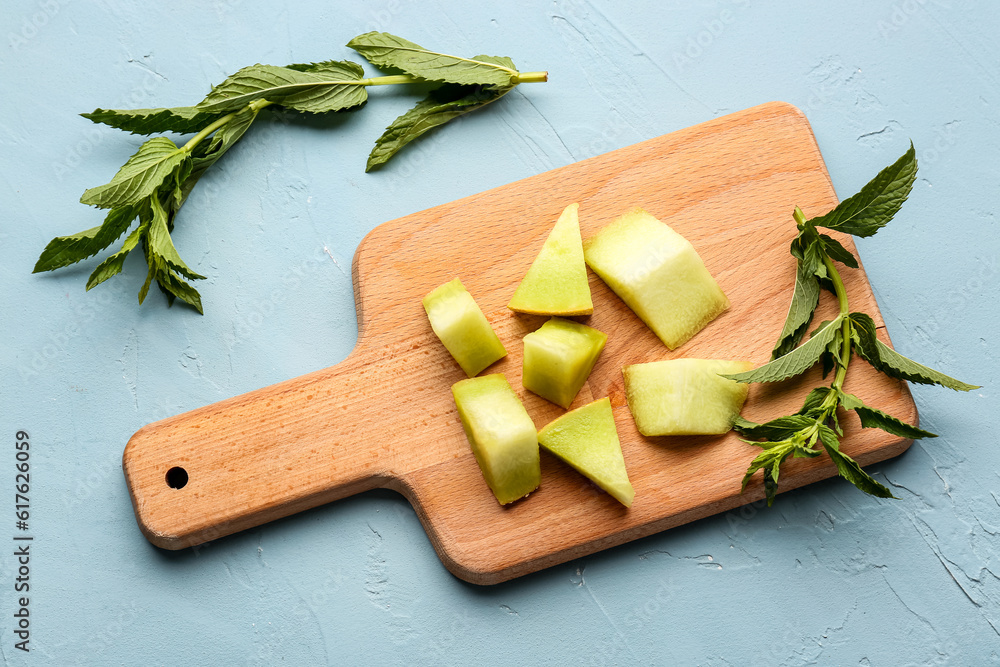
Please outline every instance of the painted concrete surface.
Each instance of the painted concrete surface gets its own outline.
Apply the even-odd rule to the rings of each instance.
[[[371,664],[987,665],[1000,663],[1000,443],[995,429],[998,257],[995,211],[1000,179],[1000,12],[993,2],[923,1],[818,3],[739,1],[616,3],[580,0],[505,3],[415,2],[173,2],[36,0],[3,3],[0,51],[0,323],[0,443],[0,541],[14,545],[15,434],[27,430],[31,444],[30,654],[17,650],[14,546],[0,548],[0,657],[8,665]],[[358,241],[378,223],[769,100],[791,101],[808,114],[838,192],[849,195],[914,141],[920,157],[920,180],[898,220],[858,247],[898,350],[984,388],[965,395],[934,387],[912,387],[924,427],[941,434],[870,470],[901,499],[875,501],[838,479],[787,494],[771,509],[750,506],[491,588],[463,584],[443,569],[407,502],[391,492],[369,493],[180,553],[151,548],[136,528],[119,463],[124,442],[146,423],[335,363],[349,354],[357,335],[349,266]],[[126,261],[124,273],[89,293],[82,286],[95,261],[47,275],[30,275],[32,265],[49,238],[96,225],[101,214],[76,202],[83,189],[105,182],[142,140],[76,116],[93,108],[189,105],[241,65],[358,58],[341,44],[371,29],[387,30],[447,52],[509,54],[522,69],[549,69],[550,83],[529,87],[414,146],[379,173],[362,173],[372,139],[413,101],[404,91],[373,90],[367,109],[343,119],[261,123],[197,186],[178,221],[174,241],[201,280],[206,315],[167,305],[156,289],[142,308],[135,301],[146,270],[138,256]]]

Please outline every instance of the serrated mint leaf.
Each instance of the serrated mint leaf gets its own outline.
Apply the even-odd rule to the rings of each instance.
[[[68,236],[58,237],[51,240],[41,254],[34,267],[33,273],[52,270],[73,264],[96,254],[118,239],[128,228],[138,213],[138,206],[127,205],[110,210],[102,225]]]
[[[837,391],[832,387],[819,387],[814,389],[807,395],[802,408],[799,412],[800,415],[805,415],[810,416],[810,414],[821,409],[831,393]]]
[[[817,235],[816,240],[805,246],[803,251],[804,257],[801,262],[804,266],[804,270],[809,272],[819,279],[829,279],[828,273],[824,259],[824,252],[823,247]]]
[[[818,329],[809,341],[781,357],[750,371],[737,374],[726,374],[722,376],[736,381],[745,383],[758,382],[777,382],[799,374],[810,368],[818,361],[828,345],[836,336],[842,321],[841,315]]]
[[[147,233],[149,222],[144,222],[127,237],[121,249],[107,258],[97,266],[88,279],[86,287],[88,291],[108,279],[121,272],[125,259],[130,252],[135,249],[141,239]]]
[[[858,268],[859,264],[853,254],[843,246],[840,242],[826,234],[819,234],[824,249],[831,259],[838,261],[851,268]]]
[[[466,85],[506,86],[516,84],[517,71],[510,58],[464,58],[431,51],[405,39],[383,32],[370,32],[354,38],[346,45],[358,52],[377,67],[397,69],[425,80]]]
[[[841,355],[843,351],[843,328],[839,327],[833,338],[827,345],[821,356],[821,360],[823,367],[823,376],[824,378],[834,369],[844,365],[841,359]]]
[[[842,391],[840,398],[840,403],[845,409],[855,411],[858,415],[863,428],[877,428],[894,435],[914,439],[937,437],[937,435],[904,422],[873,407],[865,405],[857,396]]]
[[[167,213],[156,196],[151,198],[152,218],[147,237],[148,255],[153,255],[158,261],[174,271],[191,279],[204,279],[205,277],[191,270],[180,257],[172,241],[169,230]]]
[[[166,132],[174,132],[183,134],[197,132],[222,116],[225,112],[213,112],[193,107],[177,107],[173,108],[161,108],[122,110],[98,109],[90,113],[80,115],[96,123],[104,124],[136,134],[145,135]]]
[[[815,420],[801,415],[791,415],[778,418],[762,424],[755,423],[739,417],[734,424],[734,429],[746,438],[757,439],[764,439],[770,442],[777,442],[787,439],[791,434],[808,427],[812,425]]]
[[[351,61],[340,61],[330,60],[320,62],[291,64],[286,66],[287,69],[303,72],[317,73],[327,75],[332,75],[339,78],[344,77],[354,80],[364,78],[364,71],[362,66]]]
[[[909,195],[917,172],[917,162],[912,141],[909,150],[893,164],[883,170],[856,194],[843,201],[830,212],[809,221],[816,226],[823,227],[862,237],[871,236],[892,219]]]
[[[819,430],[819,439],[836,466],[839,474],[853,484],[859,489],[871,495],[882,498],[896,498],[889,490],[863,471],[858,463],[853,459],[839,450],[839,443],[836,435],[833,430],[822,425]]]
[[[164,182],[188,157],[188,153],[178,147],[167,137],[156,137],[145,142],[139,149],[121,168],[108,184],[89,189],[81,197],[82,203],[103,208],[112,208],[138,203],[158,189]]]
[[[855,348],[859,355],[881,372],[892,377],[922,384],[937,384],[958,391],[970,391],[981,387],[963,382],[907,358],[894,350],[877,339],[875,325],[871,317],[863,313],[851,313],[852,329],[854,333]]]
[[[163,291],[167,292],[169,296],[178,298],[195,308],[199,314],[204,314],[201,300],[199,292],[192,286],[168,271],[159,276],[157,281],[159,286]]]
[[[196,106],[199,110],[217,112],[231,112],[241,110],[255,100],[264,99],[290,109],[304,112],[321,113],[343,110],[361,105],[367,100],[367,90],[362,83],[363,73],[360,67],[352,63],[339,63],[342,67],[334,68],[331,61],[324,70],[304,71],[282,67],[258,64],[243,68],[218,86]]]
[[[773,503],[777,488],[777,483],[781,463],[794,452],[794,445],[789,442],[762,443],[770,446],[763,452],[753,459],[744,476],[741,486],[741,492],[745,489],[755,472],[764,469],[764,480],[765,494],[769,506]]]
[[[796,279],[792,299],[783,327],[772,353],[771,359],[776,359],[788,353],[798,346],[812,318],[818,303],[820,288],[815,277],[800,260],[797,264]]]
[[[376,141],[375,146],[369,156],[366,168],[366,172],[386,162],[407,144],[429,131],[453,119],[482,107],[502,97],[513,88],[481,88],[473,86],[457,86],[448,84],[430,93],[428,97],[421,101],[413,108],[397,118]]]
[[[144,302],[152,282],[160,270],[165,270],[165,266],[160,258],[152,254],[147,250],[145,254],[148,268],[146,279],[138,294],[138,301],[140,305]]]

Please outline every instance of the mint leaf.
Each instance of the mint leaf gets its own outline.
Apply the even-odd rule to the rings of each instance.
[[[33,273],[52,270],[73,264],[94,255],[107,247],[120,237],[128,228],[138,213],[138,207],[133,204],[111,209],[101,225],[72,235],[54,238],[48,243],[34,266]]]
[[[459,86],[448,84],[433,91],[413,108],[397,118],[376,141],[375,146],[369,156],[366,168],[367,172],[386,162],[407,144],[430,130],[464,114],[480,108],[498,99],[510,91],[513,87],[495,88],[482,88],[475,86]]]
[[[158,196],[151,197],[152,218],[147,237],[148,255],[152,254],[159,262],[170,269],[191,279],[204,279],[205,277],[191,270],[180,257],[172,241],[168,227],[168,220],[167,213],[159,201]]]
[[[125,163],[108,184],[89,189],[81,197],[82,203],[103,208],[119,207],[140,202],[159,188],[171,173],[181,165],[188,157],[188,153],[175,145],[171,140],[164,137],[156,137],[145,142],[133,156]]]
[[[904,422],[873,407],[866,405],[855,395],[844,392],[840,394],[840,405],[846,409],[855,411],[858,415],[863,428],[877,428],[894,435],[914,439],[937,437],[937,435]]]
[[[843,316],[839,316],[818,329],[809,341],[790,352],[776,359],[753,370],[737,374],[722,374],[726,378],[745,383],[758,382],[777,382],[799,374],[810,368],[819,360],[829,344],[837,335]]]
[[[810,426],[814,423],[814,419],[801,415],[791,415],[778,418],[762,424],[755,423],[738,416],[732,428],[745,437],[753,439],[764,439],[768,441],[775,442],[787,439],[794,433]]]
[[[126,257],[138,244],[140,240],[146,233],[150,223],[146,220],[126,238],[121,249],[107,258],[97,266],[88,279],[86,287],[88,291],[99,284],[121,272]]]
[[[279,104],[286,108],[304,112],[323,113],[356,107],[367,101],[367,91],[362,82],[364,70],[355,63],[330,61],[322,64],[322,68],[305,71],[283,67],[256,64],[241,69],[218,86],[196,106],[200,111],[227,112],[239,111],[254,101],[262,99]]]
[[[160,108],[125,110],[97,109],[90,113],[79,114],[95,123],[104,124],[136,134],[145,135],[164,132],[191,133],[198,131],[223,115],[224,113],[205,111],[196,107],[177,107],[173,108]]]
[[[821,425],[819,429],[819,439],[836,466],[839,474],[853,484],[859,489],[871,495],[882,498],[895,498],[891,491],[864,472],[858,463],[853,459],[839,450],[839,444],[836,433],[828,427]]]
[[[794,445],[786,441],[776,442],[754,443],[766,448],[763,452],[754,458],[744,476],[741,485],[741,492],[745,489],[754,474],[759,470],[764,469],[764,485],[768,506],[772,506],[778,487],[777,483],[780,471],[780,465],[794,452]]]
[[[917,172],[917,162],[912,141],[909,150],[893,164],[883,170],[856,194],[843,201],[831,211],[824,215],[809,220],[813,225],[863,237],[871,236],[888,223],[898,211],[909,195]]]
[[[801,260],[797,264],[796,277],[792,299],[783,327],[772,353],[771,358],[776,359],[790,352],[798,346],[812,318],[818,303],[820,290],[819,285],[812,272],[807,269]]]
[[[854,333],[855,348],[859,355],[881,372],[892,377],[922,384],[937,384],[958,391],[970,391],[981,387],[963,382],[911,360],[898,353],[877,339],[875,324],[871,317],[863,313],[851,313],[852,329]]]
[[[858,268],[859,264],[853,254],[843,246],[840,242],[826,234],[820,234],[819,237],[823,246],[823,248],[831,259],[838,261],[852,268]]]
[[[819,410],[827,399],[831,392],[838,391],[832,387],[819,387],[814,389],[807,395],[803,407],[797,414],[811,416]]]
[[[171,297],[176,297],[189,304],[196,309],[199,314],[204,314],[203,308],[200,295],[196,289],[186,282],[168,271],[159,276],[157,282],[159,287]]]
[[[516,84],[518,72],[509,58],[487,58],[483,56],[464,58],[431,51],[405,39],[383,32],[370,32],[355,37],[346,46],[355,50],[377,67],[397,69],[425,80],[456,84],[504,86]]]

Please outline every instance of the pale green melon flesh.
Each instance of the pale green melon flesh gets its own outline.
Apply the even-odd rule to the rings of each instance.
[[[423,305],[435,333],[453,357],[470,378],[506,355],[505,349],[477,304],[458,278],[435,289],[423,299]]]
[[[719,376],[747,371],[755,367],[750,362],[726,360],[676,359],[626,366],[623,370],[628,405],[640,433],[647,436],[721,434],[730,430],[747,397],[750,386]]]
[[[452,386],[452,392],[466,436],[484,477],[497,500],[502,504],[507,504],[525,496],[538,487],[540,482],[540,467],[537,435],[533,422],[503,374],[492,374],[460,381]]]
[[[593,314],[593,305],[587,275],[578,217],[578,203],[568,205],[556,223],[528,271],[516,290],[508,306],[511,310],[524,313],[572,316]]]
[[[608,337],[598,330],[576,322],[559,318],[552,318],[535,331],[523,337],[524,346],[522,383],[525,388],[567,409],[586,381]]]
[[[545,426],[538,434],[539,444],[563,460],[579,472],[587,477],[627,507],[632,505],[635,493],[628,477],[609,399],[604,398],[567,413]]]
[[[584,243],[586,262],[661,340],[670,350],[680,346],[730,306],[729,301],[707,269],[692,245],[669,227],[642,209],[635,209],[606,226]]]

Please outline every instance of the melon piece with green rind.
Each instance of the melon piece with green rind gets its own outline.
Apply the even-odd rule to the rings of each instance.
[[[602,332],[574,321],[553,317],[542,325],[539,329],[523,337],[524,348],[522,378],[522,383],[525,388],[564,408],[568,408],[586,381],[607,341],[607,336]]]
[[[584,257],[578,214],[579,203],[573,203],[565,208],[522,281],[517,288],[508,306],[513,311],[531,314],[572,316],[589,315],[593,313],[593,306]]]
[[[551,422],[538,432],[539,444],[584,475],[627,507],[632,505],[635,493],[627,474],[610,400],[603,398],[569,412]]]
[[[540,466],[537,433],[533,422],[503,374],[492,374],[456,382],[451,388],[464,431],[486,482],[499,502],[505,505],[521,498],[538,488],[540,481]]]
[[[729,301],[707,269],[692,245],[682,236],[642,209],[637,208],[613,221],[584,243],[585,261],[661,340],[670,350],[679,347],[730,306]]]
[[[751,370],[755,366],[748,361],[705,359],[674,359],[626,366],[623,370],[627,403],[640,433],[646,436],[723,434],[730,430],[747,397],[749,386],[720,376]]]
[[[455,279],[436,288],[423,299],[423,305],[434,332],[452,356],[470,378],[505,356],[507,352],[478,305],[459,279]]]

